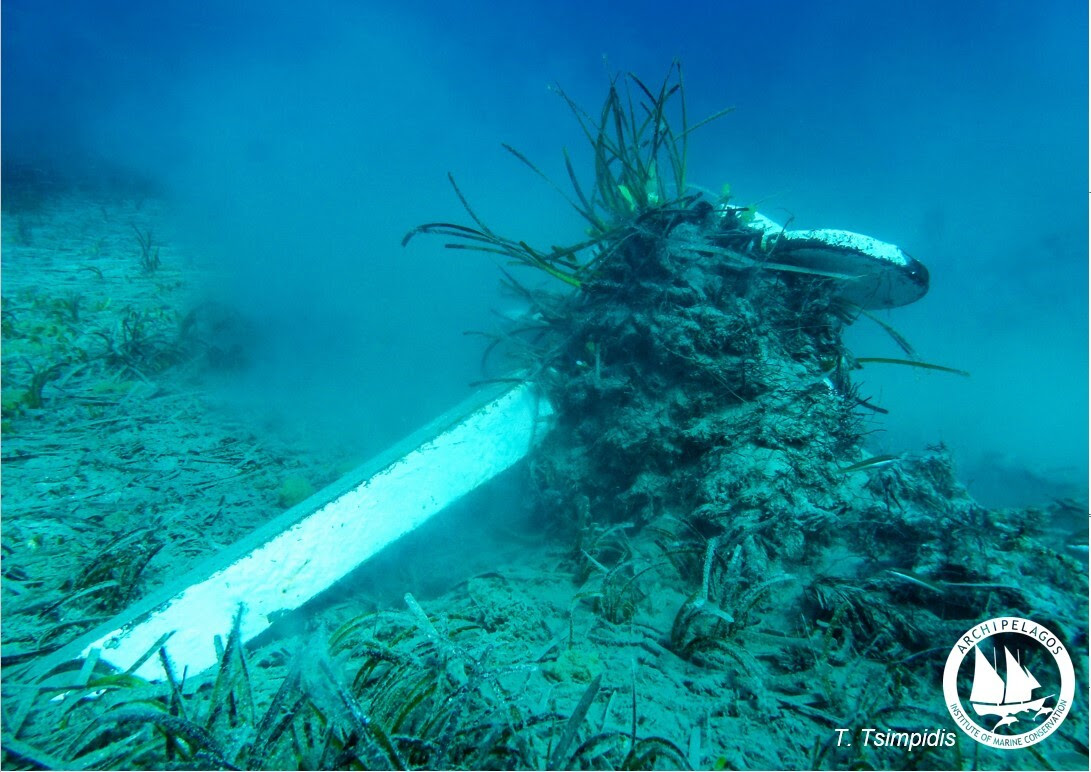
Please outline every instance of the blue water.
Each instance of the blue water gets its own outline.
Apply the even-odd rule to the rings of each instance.
[[[141,179],[170,200],[176,231],[188,250],[228,269],[221,294],[259,321],[268,334],[248,398],[286,404],[334,427],[369,426],[396,437],[453,403],[478,374],[479,341],[458,333],[490,325],[489,309],[503,304],[491,262],[419,240],[403,251],[400,236],[418,222],[462,217],[444,175],[452,170],[477,208],[496,228],[544,245],[574,239],[582,227],[563,202],[498,145],[508,141],[558,179],[563,179],[562,144],[581,158],[583,137],[549,84],[558,83],[581,104],[597,106],[611,71],[632,71],[656,81],[674,57],[684,62],[691,119],[733,104],[736,112],[694,134],[689,179],[715,191],[729,181],[736,198],[796,227],[843,227],[896,243],[928,265],[934,282],[925,300],[883,316],[911,340],[924,359],[972,371],[972,379],[877,369],[866,375],[867,390],[890,411],[876,449],[898,452],[941,440],[951,446],[972,489],[990,504],[1015,503],[1083,490],[1087,480],[1087,9],[1085,3],[904,2],[766,3],[532,2],[287,3],[10,0],[3,7],[3,157],[86,180]],[[861,322],[850,342],[859,355],[898,355],[879,328]]]

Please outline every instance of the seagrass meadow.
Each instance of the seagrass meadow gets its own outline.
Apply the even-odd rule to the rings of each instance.
[[[729,115],[689,116],[681,66],[654,84],[625,73],[610,78],[602,105],[588,111],[560,90],[587,153],[563,157],[567,180],[548,183],[571,204],[586,232],[544,248],[498,231],[451,177],[465,221],[425,223],[406,235],[403,261],[441,236],[452,260],[496,259],[499,276],[524,309],[481,332],[488,380],[532,382],[556,409],[555,426],[524,463],[397,544],[252,642],[242,641],[238,621],[216,640],[220,664],[205,674],[176,671],[168,642],[146,652],[164,666],[158,682],[111,670],[94,655],[37,679],[34,663],[324,485],[372,449],[313,444],[255,416],[224,409],[209,383],[246,367],[254,331],[243,314],[201,295],[216,270],[163,237],[157,197],[48,188],[31,174],[18,196],[5,195],[3,225],[3,755],[9,769],[1002,769],[1014,765],[1009,751],[990,748],[957,731],[943,699],[943,664],[962,633],[988,617],[1025,616],[1050,628],[1073,655],[1077,684],[1087,684],[1087,564],[1065,545],[1083,504],[1063,499],[1023,509],[987,509],[969,495],[943,445],[877,457],[868,442],[884,415],[865,378],[872,367],[914,367],[930,378],[965,378],[955,363],[931,363],[911,346],[912,331],[875,318],[850,288],[860,270],[798,260],[754,208],[689,186],[689,144]],[[1088,699],[1082,685],[1062,726],[1018,759],[1019,769],[1087,769]],[[838,729],[950,737],[912,750],[842,742]],[[851,351],[844,340],[848,327],[878,323],[905,357]],[[1026,655],[1045,692],[1058,689],[1039,655]],[[534,186],[546,176],[524,152],[509,146]]]

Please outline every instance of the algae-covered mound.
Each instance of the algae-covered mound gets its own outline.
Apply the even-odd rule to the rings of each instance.
[[[542,381],[558,408],[560,430],[551,437],[537,467],[543,495],[586,495],[597,519],[646,522],[667,511],[686,514],[699,504],[717,509],[705,516],[713,519],[737,515],[746,510],[799,509],[806,489],[827,490],[843,477],[839,468],[858,460],[860,439],[859,398],[839,373],[846,355],[842,348],[843,306],[826,278],[752,268],[739,269],[702,247],[715,243],[724,227],[734,228],[734,217],[706,208],[693,214],[700,219],[675,226],[661,238],[636,243],[605,266],[570,305],[565,343],[551,359]],[[825,497],[814,505],[832,508],[839,503]]]

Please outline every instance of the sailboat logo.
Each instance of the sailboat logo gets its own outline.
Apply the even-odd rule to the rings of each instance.
[[[947,659],[943,673],[943,695],[946,706],[958,728],[969,737],[992,748],[1016,750],[1036,744],[1052,734],[1072,710],[1076,679],[1071,657],[1062,637],[1043,625],[1021,616],[993,618],[974,625],[957,639]]]
[[[969,701],[976,714],[983,717],[995,716],[999,719],[992,728],[993,733],[1000,727],[1017,723],[1021,713],[1031,713],[1030,718],[1036,719],[1049,714],[1053,710],[1044,706],[1047,700],[1055,698],[1055,694],[1034,698],[1034,691],[1041,688],[1041,684],[1010,650],[1007,646],[1003,647],[1005,662],[1005,677],[1001,676],[994,662],[990,662],[983,653],[980,646],[974,646],[975,656],[973,683]]]

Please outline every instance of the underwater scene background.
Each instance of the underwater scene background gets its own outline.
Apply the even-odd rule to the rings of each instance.
[[[4,0],[2,10],[2,629],[4,766],[14,768],[1087,768],[1088,185],[1087,6],[1082,3],[663,3],[161,3]],[[164,679],[149,682],[91,659],[41,677],[47,657],[327,485],[472,393],[481,381],[530,379],[556,407],[556,426],[527,461],[464,499],[250,643],[224,628],[214,673],[171,673],[163,646]],[[1031,748],[991,749],[959,731],[943,699],[944,662],[961,633],[986,618],[1026,616],[1056,632],[1074,661],[1077,694],[1057,732]],[[778,245],[754,246],[757,213],[793,230],[838,228],[894,243],[928,267],[929,293],[904,307],[860,309],[838,287],[852,276],[778,261]],[[842,740],[863,730],[933,734],[922,748]],[[1021,660],[1046,694],[1060,687],[1048,658],[1027,648]],[[975,677],[967,659],[958,676],[968,695]]]

